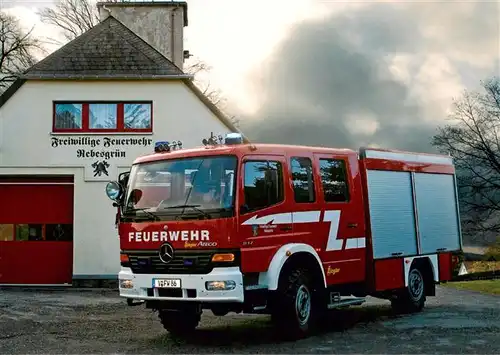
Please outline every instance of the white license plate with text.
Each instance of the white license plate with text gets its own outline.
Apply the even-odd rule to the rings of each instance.
[[[154,279],[154,288],[181,288],[181,280],[179,279]]]

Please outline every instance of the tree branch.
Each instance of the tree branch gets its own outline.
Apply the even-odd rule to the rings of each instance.
[[[464,92],[463,96],[454,102],[454,109],[449,119],[453,120],[453,123],[440,127],[437,134],[433,137],[432,144],[442,152],[452,154],[457,171],[457,178],[462,216],[464,223],[464,232],[470,234],[470,238],[475,240],[479,234],[484,242],[496,237],[500,230],[500,223],[496,222],[500,219],[500,139],[498,130],[500,125],[500,82],[496,77],[482,83],[483,92]]]
[[[14,81],[18,78],[21,73],[36,62],[34,54],[37,51],[43,51],[43,47],[41,42],[33,36],[33,32],[34,28],[26,32],[21,29],[18,19],[1,11],[0,14],[0,89],[6,89]]]

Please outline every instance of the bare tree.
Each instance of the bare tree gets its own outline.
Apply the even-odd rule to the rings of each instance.
[[[464,231],[471,242],[478,242],[482,243],[495,240],[500,231],[500,80],[496,77],[482,83],[482,92],[465,92],[463,96],[454,102],[454,111],[450,118],[453,122],[440,128],[437,134],[433,137],[432,144],[442,152],[450,154],[454,159],[457,171],[457,178]]]
[[[214,103],[223,113],[229,117],[234,125],[238,127],[239,126],[239,122],[238,118],[234,115],[228,114],[227,109],[227,102],[221,91],[211,86],[210,81],[205,82],[198,79],[200,75],[207,74],[210,72],[211,68],[207,63],[199,59],[195,59],[192,63],[186,66],[184,71],[195,76],[194,83],[212,103]]]
[[[95,3],[89,0],[58,0],[54,8],[47,7],[37,11],[43,23],[58,27],[61,31],[66,41],[70,41],[87,31],[99,23],[99,15]],[[220,90],[215,89],[208,83],[195,79],[195,83],[209,99],[213,103],[224,112],[225,105],[225,101]],[[200,60],[193,60],[193,63],[185,68],[185,72],[198,76],[202,75],[209,72],[211,68],[204,62]],[[56,39],[48,39],[52,42],[60,45],[64,44]],[[110,2],[118,2],[121,0],[107,0]],[[233,122],[238,123],[233,116]]]
[[[37,13],[43,23],[55,26],[59,28],[66,41],[71,41],[96,25],[99,21],[99,14],[96,5],[89,0],[59,0],[56,3],[54,8],[48,7],[40,9]],[[51,39],[56,43],[62,45],[63,43],[55,39]],[[116,2],[119,0],[110,0],[110,2]]]
[[[32,35],[33,28],[29,31],[23,31],[17,18],[13,16],[0,11],[0,91],[3,91],[12,84],[24,70],[33,65],[36,61],[34,54],[37,50],[43,50],[41,42]]]

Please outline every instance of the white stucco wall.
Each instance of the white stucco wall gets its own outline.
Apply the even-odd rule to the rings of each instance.
[[[202,138],[209,136],[211,132],[223,135],[230,132],[183,83],[175,81],[163,82],[158,81],[98,82],[81,82],[29,81],[23,85],[9,101],[0,108],[0,174],[71,174],[75,175],[74,242],[74,254],[73,275],[115,275],[119,270],[119,246],[117,232],[114,225],[115,210],[105,195],[104,189],[107,182],[116,179],[118,173],[128,167],[138,155],[147,154],[153,151],[155,141],[164,140],[181,140],[185,149],[201,145]],[[97,101],[153,100],[153,134],[137,134],[119,135],[106,133],[100,134],[52,134],[53,100]],[[92,162],[101,158],[77,158],[76,150],[90,148],[72,145],[52,147],[51,143],[53,137],[63,138],[68,137],[78,138],[84,136],[101,140],[101,145],[95,149],[114,151],[116,147],[103,148],[102,141],[105,137],[114,138],[144,138],[152,140],[152,145],[144,146],[121,146],[117,148],[125,152],[126,158],[110,159],[109,176],[93,177]]]

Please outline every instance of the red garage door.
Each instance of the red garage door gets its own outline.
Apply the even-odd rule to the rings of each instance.
[[[27,284],[34,285],[71,283],[72,279],[73,247],[73,177],[62,176],[40,177],[12,177],[0,176],[0,284]]]

